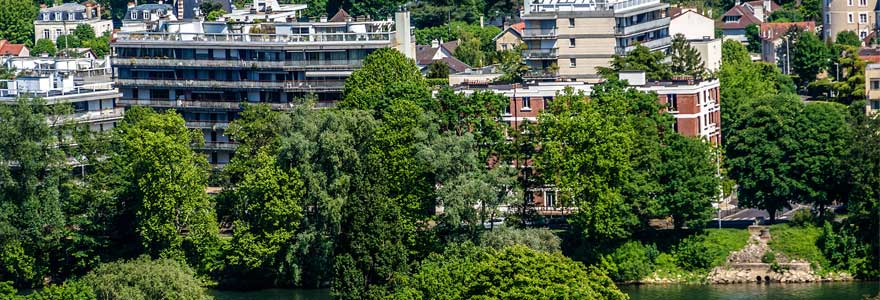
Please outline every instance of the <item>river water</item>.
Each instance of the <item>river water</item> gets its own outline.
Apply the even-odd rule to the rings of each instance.
[[[769,284],[693,285],[634,285],[620,286],[621,290],[630,295],[631,300],[862,300],[869,296],[876,296],[880,291],[880,282],[845,282],[843,283],[786,284],[773,283]],[[271,289],[251,292],[211,291],[216,300],[331,300],[328,290]]]

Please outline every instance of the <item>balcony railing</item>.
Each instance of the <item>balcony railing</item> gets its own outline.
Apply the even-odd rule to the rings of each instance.
[[[295,90],[318,91],[341,91],[344,87],[344,80],[307,80],[285,81],[269,81],[237,80],[233,79],[225,80],[196,80],[152,79],[117,79],[117,84],[121,86],[136,87],[152,87],[175,88],[205,88],[246,89],[274,89]]]
[[[522,51],[523,58],[528,59],[556,59],[558,56],[558,48],[554,48],[550,49],[530,49]]]
[[[363,60],[327,60],[305,61],[270,61],[230,59],[226,60],[222,59],[173,59],[151,58],[114,58],[113,61],[114,66],[151,66],[174,67],[193,67],[242,68],[270,68],[303,67],[332,68],[334,67],[355,68],[362,66]]]
[[[625,1],[618,2],[613,4],[613,7],[616,12],[640,6],[652,4],[662,4],[661,0],[629,0]]]
[[[228,127],[230,121],[186,121],[184,125],[188,128],[197,128],[218,129],[224,129]]]
[[[523,39],[534,38],[555,38],[557,35],[557,28],[527,28],[523,30]]]
[[[131,41],[152,42],[156,41],[161,42],[195,42],[218,43],[253,43],[268,44],[323,43],[355,42],[360,43],[378,42],[385,43],[390,42],[396,32],[343,33],[286,34],[257,34],[235,33],[179,33],[157,32],[118,32],[116,38],[116,42],[127,42]]]
[[[49,104],[81,99],[86,100],[94,98],[95,99],[112,98],[118,96],[118,90],[109,88],[112,83],[106,83],[106,88],[78,87],[71,90],[29,91],[22,89],[0,89],[0,102],[14,102],[20,96],[39,97],[44,99]]]
[[[558,77],[558,73],[556,72],[547,71],[543,70],[539,70],[535,71],[530,71],[522,76],[526,79],[554,79]]]
[[[291,103],[275,103],[259,102],[261,103],[242,101],[200,100],[184,100],[162,99],[138,99],[125,98],[117,100],[117,103],[122,106],[141,106],[171,108],[199,108],[212,109],[235,110],[241,109],[245,105],[252,105],[265,104],[269,105],[272,109],[283,110],[292,108],[295,105]],[[192,122],[193,128],[210,128],[221,122],[227,122],[229,121],[201,121],[199,122]],[[207,123],[211,122],[211,125],[198,123]],[[189,125],[191,122],[187,122]]]
[[[626,26],[620,27],[616,27],[615,30],[616,34],[621,35],[629,35],[641,32],[664,27],[668,27],[670,23],[670,18],[662,18],[637,24]]]
[[[646,47],[652,50],[656,50],[670,45],[672,37],[663,37],[665,38],[656,39],[640,43],[641,45]],[[620,55],[625,55],[636,48],[635,44],[624,48],[620,47],[615,47],[615,54]]]
[[[238,147],[238,143],[234,142],[222,142],[217,141],[213,142],[205,142],[204,146],[196,148],[207,150],[220,150],[233,151]]]
[[[89,123],[94,122],[115,120],[122,119],[124,115],[124,108],[120,107],[115,108],[95,111],[85,111],[76,113],[69,115],[64,116],[61,118],[63,122],[84,123]]]

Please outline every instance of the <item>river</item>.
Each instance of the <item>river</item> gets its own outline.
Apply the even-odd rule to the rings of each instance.
[[[629,294],[632,300],[862,300],[866,296],[876,296],[880,291],[880,282],[845,282],[843,283],[786,284],[773,283],[769,284],[692,285],[636,285],[620,286],[621,290]],[[329,290],[271,289],[251,292],[211,291],[216,300],[330,300]]]

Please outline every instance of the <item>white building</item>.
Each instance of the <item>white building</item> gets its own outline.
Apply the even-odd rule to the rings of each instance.
[[[112,21],[101,19],[101,6],[87,1],[85,5],[74,3],[66,3],[51,7],[42,7],[34,23],[34,30],[35,42],[41,39],[49,39],[54,42],[59,36],[64,35],[72,34],[76,27],[81,24],[87,24],[92,27],[96,35],[101,35],[105,32],[112,32],[113,28]]]
[[[670,33],[673,37],[678,34],[682,34],[699,53],[701,58],[705,65],[707,71],[714,72],[721,68],[721,50],[722,40],[719,38],[715,38],[715,22],[714,20],[699,13],[694,8],[685,8],[672,14],[669,27]]]

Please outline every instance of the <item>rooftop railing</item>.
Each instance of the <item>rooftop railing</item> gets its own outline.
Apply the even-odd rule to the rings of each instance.
[[[344,80],[306,80],[284,81],[263,81],[232,79],[224,80],[194,80],[172,79],[117,79],[116,83],[121,86],[146,87],[199,88],[215,88],[238,89],[274,89],[297,90],[340,90],[344,88]]]
[[[266,68],[305,67],[349,67],[354,68],[359,67],[363,64],[363,60],[321,60],[299,61],[284,60],[274,61],[258,60],[238,59],[234,58],[226,59],[175,59],[153,58],[114,58],[113,61],[114,66],[139,66],[192,67],[209,67]]]
[[[557,35],[557,28],[525,28],[523,31],[523,38],[555,38]]]
[[[668,27],[670,23],[670,18],[662,18],[660,19],[652,20],[637,24],[615,28],[616,33],[620,35],[627,35],[636,33],[652,29],[664,27]]]
[[[156,32],[121,32],[117,34],[116,42],[137,41],[142,41],[149,42],[153,41],[202,42],[235,43],[270,43],[278,44],[301,43],[324,43],[347,42],[387,42],[391,40],[395,32],[342,33],[287,34],[256,34],[234,33],[178,33]]]

